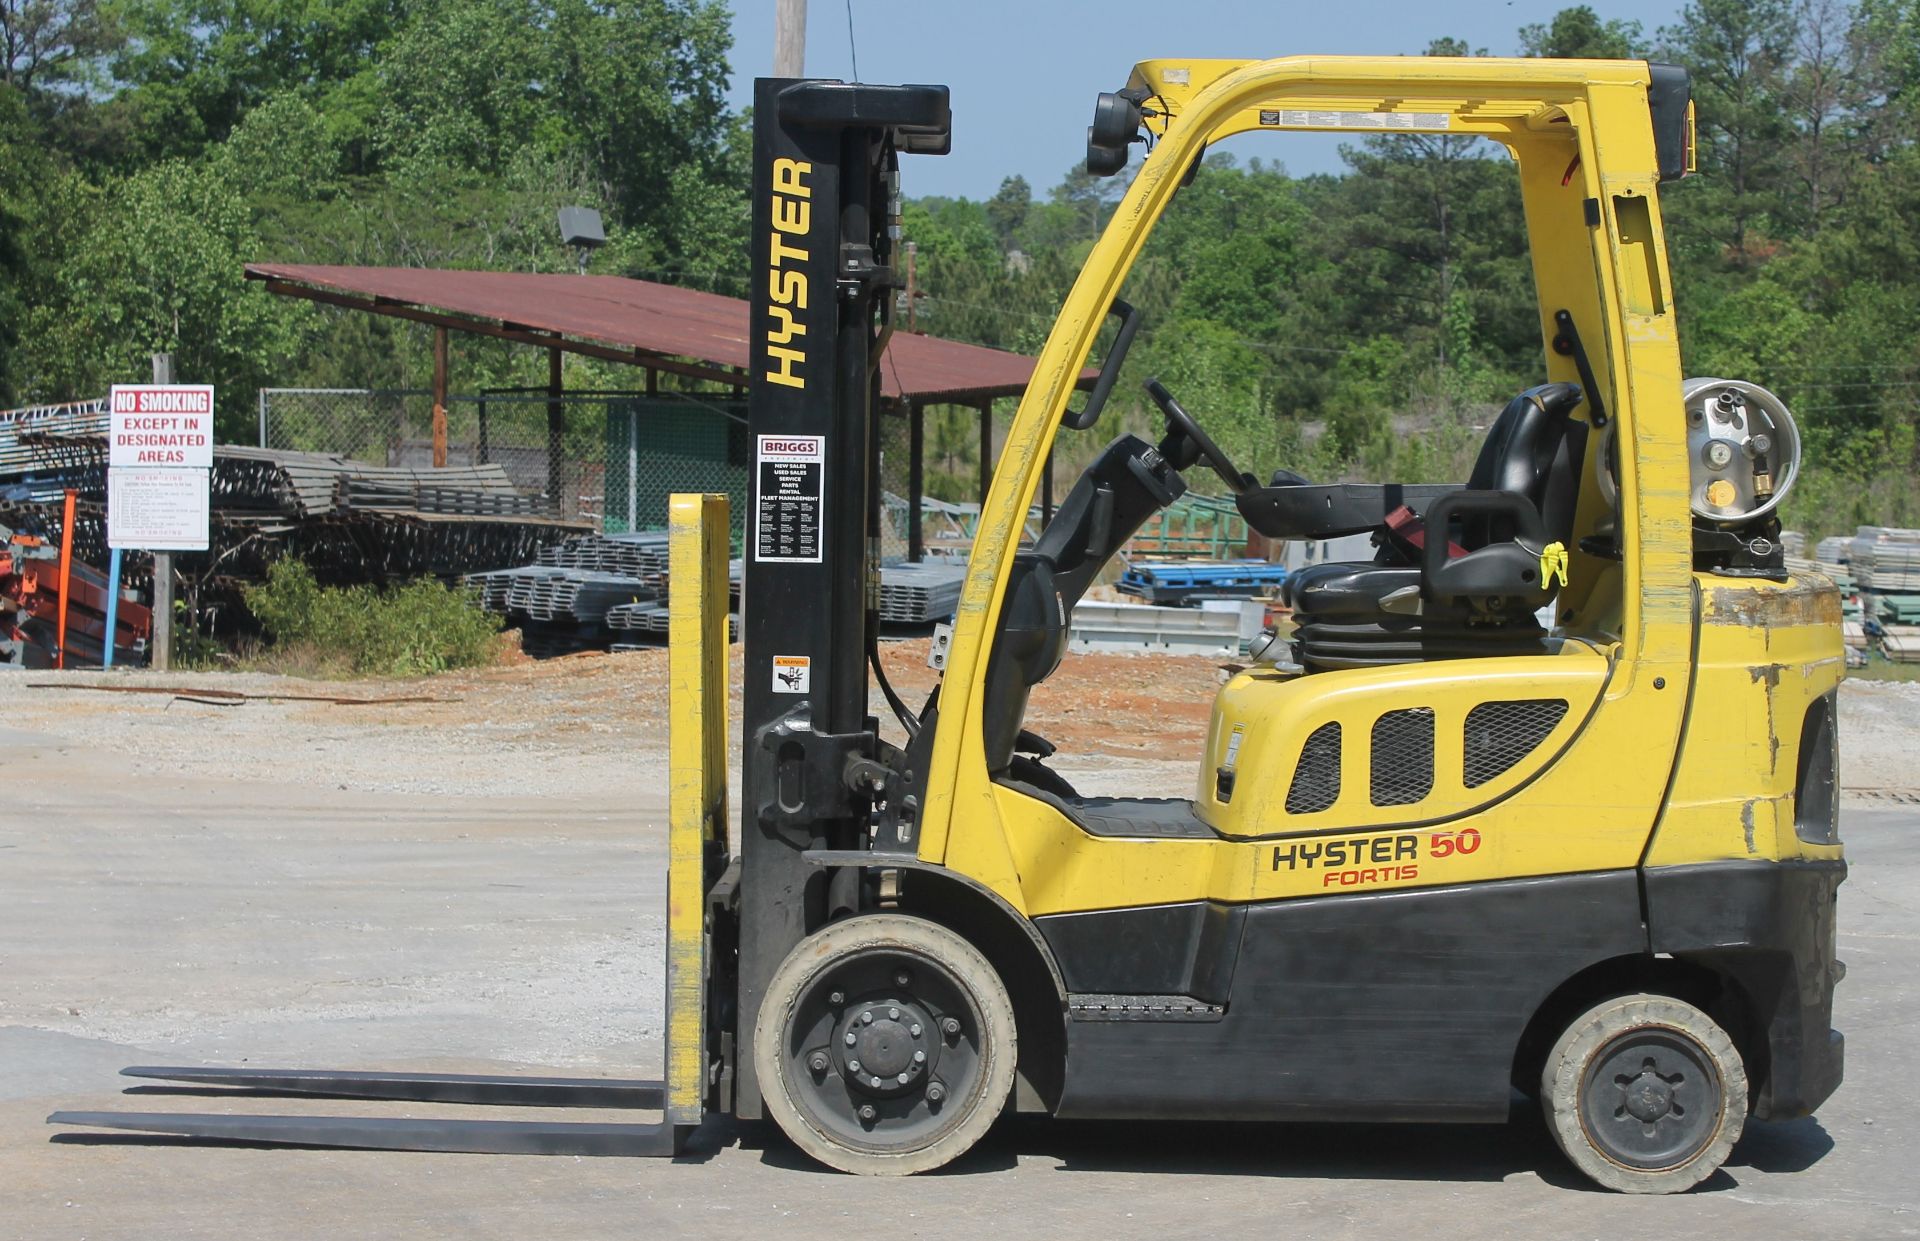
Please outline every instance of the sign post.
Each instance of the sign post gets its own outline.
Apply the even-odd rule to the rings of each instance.
[[[111,552],[109,599],[118,593],[117,569],[122,549],[148,549],[154,553],[154,602],[153,667],[164,670],[169,664],[172,597],[171,551],[205,551],[210,545],[210,473],[212,464],[214,394],[212,386],[171,383],[171,355],[154,355],[155,384],[113,386],[110,399],[107,541]],[[102,662],[110,665],[115,633],[109,628]]]

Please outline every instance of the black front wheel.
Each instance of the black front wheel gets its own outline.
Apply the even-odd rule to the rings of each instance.
[[[817,1160],[841,1171],[869,1175],[906,1175],[940,1167],[975,1145],[1001,1113],[1011,1090],[1017,1050],[1014,1018],[1005,987],[988,961],[966,941],[940,925],[900,914],[867,914],[827,926],[799,943],[774,974],[760,1009],[752,1044],[755,1067],[768,1111],[793,1142]]]
[[[1677,999],[1647,993],[1610,998],[1589,1010],[1569,1025],[1549,1054],[1542,1077],[1541,1104],[1556,1141],[1573,1164],[1603,1187],[1630,1193],[1672,1193],[1689,1189],[1720,1168],[1744,1129],[1749,1091],[1742,1059],[1726,1032],[1701,1009]]]

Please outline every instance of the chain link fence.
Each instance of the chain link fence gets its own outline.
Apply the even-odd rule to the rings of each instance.
[[[565,390],[556,401],[543,387],[448,395],[445,463],[450,466],[499,464],[523,494],[545,497],[554,515],[588,521],[606,533],[665,528],[668,496],[675,491],[725,492],[732,498],[734,550],[742,546],[752,454],[745,398],[730,392],[710,393]],[[434,464],[433,401],[426,389],[270,388],[258,392],[258,443],[262,448],[338,455],[377,466],[428,468]],[[878,418],[880,488],[883,496],[882,555],[888,561],[905,559],[908,551],[908,497],[911,493],[909,418],[890,413]]]
[[[882,503],[881,555],[883,563],[906,560],[908,553],[908,498],[911,493],[910,464],[910,420],[904,416],[885,415],[876,420],[876,429],[879,440],[879,485]]]
[[[746,508],[746,473],[750,457],[744,399],[731,394],[566,390],[556,397],[541,388],[447,395],[445,465],[454,466],[498,464],[522,493],[545,498],[552,515],[586,521],[607,532],[664,528],[667,496],[674,491],[724,491],[733,498],[736,546]],[[434,466],[435,442],[432,395],[424,389],[260,389],[258,393],[258,443],[263,448],[339,455],[377,466],[427,468]]]

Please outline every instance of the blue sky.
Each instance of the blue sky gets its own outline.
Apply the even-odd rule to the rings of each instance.
[[[951,86],[955,137],[950,156],[910,158],[903,163],[904,191],[910,195],[991,196],[1004,176],[1021,173],[1041,196],[1083,155],[1085,131],[1097,92],[1121,87],[1135,61],[1161,56],[1248,57],[1302,53],[1417,54],[1434,38],[1453,35],[1499,55],[1516,53],[1520,26],[1546,20],[1578,0],[1481,0],[1450,4],[1433,0],[1339,0],[1335,3],[1263,0],[851,0],[861,77],[874,82],[941,82]],[[753,77],[771,71],[774,0],[734,0],[733,104],[747,106]],[[806,72],[811,76],[850,78],[847,0],[809,0]],[[1336,139],[1329,135],[1258,135],[1233,150],[1280,161],[1296,174],[1340,169]],[[1682,0],[1588,0],[1602,17],[1639,20],[1649,34],[1675,20]]]

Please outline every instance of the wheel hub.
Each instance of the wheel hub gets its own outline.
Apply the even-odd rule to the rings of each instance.
[[[1654,1169],[1678,1166],[1711,1140],[1718,1124],[1718,1078],[1705,1051],[1683,1032],[1655,1027],[1626,1032],[1601,1048],[1589,1068],[1583,1092],[1582,1124],[1598,1149],[1610,1160],[1629,1168]]]
[[[1674,1074],[1671,1080],[1664,1078],[1653,1068],[1647,1066],[1637,1075],[1620,1075],[1618,1080],[1622,1088],[1623,1100],[1622,1105],[1629,1114],[1644,1123],[1654,1123],[1669,1115],[1673,1110],[1675,1089],[1682,1075]]]
[[[895,1093],[921,1085],[933,1066],[939,1043],[934,1019],[912,1000],[890,998],[857,1002],[848,1008],[837,1027],[834,1042],[846,1082],[865,1093]]]

